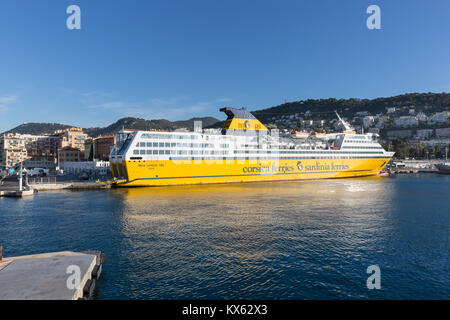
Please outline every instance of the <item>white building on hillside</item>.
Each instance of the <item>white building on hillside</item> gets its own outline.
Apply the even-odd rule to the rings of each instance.
[[[387,109],[387,114],[395,113],[396,109],[395,107],[391,107]]]
[[[366,129],[367,128],[373,125],[374,123],[374,117],[372,116],[365,116],[363,119],[363,125]]]
[[[397,126],[404,127],[409,127],[416,126],[418,125],[418,121],[416,117],[414,116],[402,116],[394,121]]]
[[[425,113],[421,112],[419,112],[416,117],[418,117],[416,118],[420,121],[427,121],[428,119],[427,115]]]
[[[445,123],[450,116],[450,111],[445,111],[437,113],[436,113],[430,116],[428,120],[428,123],[431,124],[441,123]]]

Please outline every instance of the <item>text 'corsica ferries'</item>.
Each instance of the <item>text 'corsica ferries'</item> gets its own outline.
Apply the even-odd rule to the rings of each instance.
[[[325,134],[292,132],[291,134],[281,134],[276,130],[269,130],[250,113],[243,109],[222,108],[228,117],[222,130],[212,129],[203,129],[197,123],[193,132],[179,131],[172,132],[123,130],[119,132],[117,142],[111,152],[110,160],[114,186],[149,186],[218,183],[268,181],[332,178],[358,177],[378,174],[393,156],[392,152],[385,151],[377,141],[378,135],[373,133],[358,134],[342,119],[338,116],[345,129],[342,133]]]

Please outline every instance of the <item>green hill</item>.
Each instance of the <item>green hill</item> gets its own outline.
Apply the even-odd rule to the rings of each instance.
[[[218,119],[212,117],[194,118],[187,120],[173,122],[165,119],[153,120],[147,120],[138,118],[128,117],[127,118],[123,118],[112,124],[106,127],[86,128],[82,130],[92,137],[111,135],[115,134],[123,128],[127,129],[146,130],[154,129],[165,130],[173,130],[181,128],[186,128],[193,131],[194,121],[201,120],[203,123],[203,127],[207,127],[219,121]],[[25,123],[3,133],[14,133],[38,135],[51,134],[56,130],[71,128],[75,126],[53,123]]]
[[[1,134],[12,133],[26,134],[39,135],[52,134],[57,130],[61,130],[69,128],[73,126],[56,123],[23,123],[23,124]]]
[[[426,113],[443,111],[450,108],[450,93],[410,93],[391,97],[371,99],[358,99],[354,98],[348,99],[337,99],[333,98],[325,99],[311,99],[287,103],[277,106],[252,112],[252,114],[264,123],[267,123],[269,118],[280,115],[287,115],[297,113],[304,113],[309,110],[311,113],[311,119],[328,119],[335,118],[334,110],[336,110],[345,117],[352,118],[356,112],[367,111],[373,115],[380,113],[386,113],[387,108],[392,107],[414,106],[417,111],[424,111],[426,106],[430,107],[426,109]]]
[[[171,122],[171,121],[163,119],[153,120],[147,120],[138,118],[126,117],[128,118],[123,118],[112,124],[106,127],[102,128],[89,128],[84,130],[90,136],[94,137],[102,135],[102,136],[114,134],[123,128],[127,129],[146,130],[154,129],[165,130],[173,130],[181,128],[186,128],[192,131],[194,126],[194,121],[201,120],[203,123],[203,127],[206,127],[210,125],[219,121],[218,119],[211,117],[197,118],[193,118],[188,120]]]

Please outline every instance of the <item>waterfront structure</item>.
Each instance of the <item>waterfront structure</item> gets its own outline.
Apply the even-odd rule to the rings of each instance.
[[[58,150],[58,163],[60,164],[64,162],[77,162],[81,161],[83,157],[82,154],[83,154],[81,150],[67,146],[62,148]]]
[[[19,137],[24,140],[25,147],[27,152],[27,156],[30,156],[35,151],[36,141],[40,138],[45,137],[43,136],[27,134],[20,134],[16,133],[15,136],[18,137]]]
[[[68,161],[60,163],[59,168],[63,170],[65,173],[76,174],[80,174],[85,173],[101,175],[107,175],[110,171],[110,163],[107,161],[96,160],[92,161],[78,161],[72,162]]]
[[[85,140],[85,157],[84,157],[86,161],[93,161],[94,159],[106,161],[109,161],[109,157],[110,153],[116,142],[115,136],[102,136],[95,138],[89,138]]]
[[[23,164],[24,168],[32,168],[37,167],[42,168],[55,169],[55,165],[57,156],[57,152],[59,144],[59,136],[51,136],[10,133],[9,134],[3,135],[0,140],[0,167],[4,169],[13,169],[21,163]]]
[[[27,146],[28,156],[37,157],[50,157],[57,158],[57,153],[60,146],[60,141],[59,136],[55,135],[50,135],[48,136],[39,136],[34,140]]]
[[[13,169],[26,159],[27,155],[27,152],[25,143],[25,139],[20,136],[22,135],[14,134],[5,134],[0,137],[0,169],[6,171],[10,169]]]
[[[43,156],[41,157],[31,157],[24,160],[23,164],[23,168],[29,169],[40,168],[52,170],[55,170],[57,165],[57,159],[54,157],[47,157]]]
[[[110,153],[116,142],[115,136],[102,136],[94,139],[94,158],[99,160],[108,161]]]
[[[371,133],[358,134],[343,120],[339,117],[346,130],[340,133],[326,134],[310,133],[307,139],[292,138],[290,133],[284,135],[275,130],[270,131],[250,113],[242,109],[222,108],[228,117],[222,130],[211,132],[172,132],[132,131],[122,130],[119,134],[117,143],[110,155],[111,169],[114,179],[113,184],[117,186],[144,186],[244,182],[331,178],[358,177],[378,174],[393,156],[392,152],[385,151],[377,141],[379,135]]]
[[[84,160],[87,161],[93,161],[94,159],[94,139],[92,138],[88,138],[85,140],[84,155]]]
[[[57,130],[54,134],[59,136],[59,147],[62,148],[68,147],[75,148],[80,149],[78,150],[84,151],[84,149],[85,141],[88,137],[86,133],[83,133],[82,128],[68,128],[70,129],[61,130]]]

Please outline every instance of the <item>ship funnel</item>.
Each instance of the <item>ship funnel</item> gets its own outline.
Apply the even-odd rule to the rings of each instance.
[[[220,111],[225,113],[228,117],[224,125],[222,130],[222,134],[247,135],[256,135],[262,131],[269,131],[266,127],[248,111],[244,109],[240,109],[232,108],[226,107],[228,108],[221,108]]]

